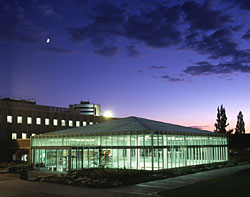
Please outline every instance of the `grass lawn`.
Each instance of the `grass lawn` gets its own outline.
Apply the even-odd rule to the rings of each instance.
[[[159,195],[169,197],[218,197],[216,196],[225,197],[240,197],[244,196],[250,197],[250,169],[246,169],[234,175],[222,177],[202,182],[171,190],[166,190],[159,193]]]

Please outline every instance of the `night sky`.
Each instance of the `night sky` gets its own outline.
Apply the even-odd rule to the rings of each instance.
[[[146,0],[113,0],[108,1],[94,0],[15,0],[0,0],[0,96],[5,97],[11,97],[34,98],[38,104],[66,107],[70,104],[78,103],[82,100],[89,100],[94,103],[101,104],[103,110],[112,110],[116,117],[136,116],[188,126],[194,126],[208,130],[213,130],[218,106],[222,104],[225,106],[230,128],[235,128],[237,115],[240,109],[243,113],[247,132],[250,132],[250,4],[249,0],[168,1]],[[46,42],[49,37],[50,43]]]

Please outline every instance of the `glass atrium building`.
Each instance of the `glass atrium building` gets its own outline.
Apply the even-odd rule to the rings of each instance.
[[[111,168],[119,168],[148,170],[157,170],[187,166],[228,161],[228,144],[226,135],[197,129],[170,124],[146,119],[135,117],[128,117],[88,126],[69,129],[33,136],[31,140],[32,161],[35,167],[41,170],[56,171],[68,171],[86,168],[106,167]]]

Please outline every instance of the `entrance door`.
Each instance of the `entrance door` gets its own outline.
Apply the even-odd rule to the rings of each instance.
[[[57,150],[57,171],[61,172],[69,170],[68,169],[68,150],[66,149],[61,149]]]

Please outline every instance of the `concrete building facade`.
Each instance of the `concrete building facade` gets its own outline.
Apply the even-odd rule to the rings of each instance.
[[[0,156],[1,154],[0,160],[10,160],[14,158],[14,152],[13,148],[10,148],[13,140],[22,139],[24,140],[36,135],[64,129],[85,126],[99,123],[106,120],[102,116],[88,115],[81,114],[80,110],[71,107],[67,108],[50,106],[37,105],[35,101],[20,100],[7,98],[3,98],[5,99],[0,99]]]
[[[78,104],[70,105],[70,109],[71,108],[79,110],[81,115],[99,116],[101,116],[101,106],[98,104],[93,104],[88,101],[81,101],[80,104]]]

